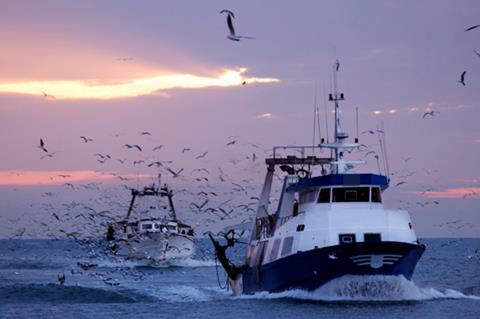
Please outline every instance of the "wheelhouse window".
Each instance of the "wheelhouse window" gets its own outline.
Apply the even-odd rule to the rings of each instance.
[[[318,203],[329,203],[330,201],[331,188],[322,188],[320,191],[318,199]]]
[[[333,188],[332,202],[369,202],[369,198],[370,188],[368,187],[349,187],[347,188]]]
[[[153,228],[153,225],[151,224],[143,224],[142,227],[143,230],[148,230]]]
[[[316,197],[317,191],[316,189],[308,191],[307,191],[300,193],[299,200],[299,204],[302,204],[310,202],[314,202]]]
[[[370,201],[375,202],[381,202],[381,192],[379,187],[372,187],[371,192],[372,190],[372,197],[371,195],[372,200]]]

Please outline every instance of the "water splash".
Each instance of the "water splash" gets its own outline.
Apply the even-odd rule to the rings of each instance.
[[[450,289],[438,290],[434,288],[420,288],[416,286],[414,282],[406,279],[402,276],[352,276],[348,275],[333,280],[313,291],[297,290],[293,290],[277,293],[271,293],[263,292],[255,294],[251,296],[241,296],[237,298],[270,299],[276,299],[287,298],[304,300],[334,302],[341,301],[416,301],[440,299],[469,299],[480,300],[480,296],[470,295],[466,295],[458,291]]]

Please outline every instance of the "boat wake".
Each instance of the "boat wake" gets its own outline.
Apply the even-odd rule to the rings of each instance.
[[[186,259],[176,259],[168,261],[162,262],[153,265],[151,266],[158,267],[184,267],[189,268],[206,267],[210,267],[215,266],[215,261],[213,260],[207,260],[193,259],[190,258]]]
[[[471,295],[467,295],[452,289],[421,288],[416,286],[415,283],[406,279],[402,276],[344,276],[331,281],[314,291],[293,290],[277,293],[269,293],[263,292],[255,294],[251,296],[241,296],[237,298],[270,299],[278,299],[287,298],[303,300],[331,302],[353,302],[358,301],[363,302],[368,301],[381,302],[420,301],[442,299],[469,299],[480,300],[480,296]]]
[[[125,268],[148,267],[157,268],[180,267],[190,268],[207,267],[211,267],[215,266],[215,260],[206,260],[187,258],[189,259],[174,259],[166,261],[153,262],[146,260],[126,260],[122,259],[114,260],[100,260],[95,262],[95,267],[104,268],[119,268],[117,267]]]

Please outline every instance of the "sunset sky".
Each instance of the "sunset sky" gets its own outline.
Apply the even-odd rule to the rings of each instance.
[[[466,28],[480,23],[480,2],[475,0],[337,1],[127,1],[1,1],[0,8],[2,48],[0,52],[0,142],[2,146],[0,165],[0,237],[9,237],[26,228],[25,236],[44,237],[53,231],[38,224],[52,221],[51,215],[74,201],[113,211],[112,201],[119,201],[119,214],[130,199],[127,190],[120,185],[139,186],[154,182],[158,173],[174,188],[185,188],[195,193],[206,187],[196,180],[199,167],[208,169],[209,188],[221,191],[218,201],[228,200],[232,182],[251,186],[246,197],[259,195],[264,172],[263,161],[270,148],[277,145],[312,145],[313,107],[316,94],[321,118],[321,135],[326,138],[324,96],[330,91],[332,64],[340,59],[339,86],[347,98],[342,105],[344,128],[355,138],[355,108],[359,109],[360,141],[379,153],[377,134],[367,133],[383,123],[386,131],[389,163],[393,173],[390,187],[384,195],[390,208],[407,208],[411,213],[419,236],[468,237],[480,235],[480,124],[480,55],[480,28],[464,33]],[[238,34],[256,38],[237,42],[227,40],[228,31],[222,9],[235,11],[234,25]],[[363,152],[349,155],[351,160],[364,159],[369,163],[356,167],[359,172],[378,171],[374,157]],[[182,178],[172,178],[166,167],[176,171],[185,168]],[[175,197],[186,211],[192,198]],[[332,134],[332,105],[328,105],[329,138]],[[230,177],[229,187],[217,177],[223,174]],[[147,167],[153,161],[164,161],[164,167]],[[40,137],[44,140],[48,154],[38,148]],[[143,150],[128,149],[124,144],[139,144]],[[463,71],[467,71],[464,87],[458,82]],[[192,223],[201,224],[201,216],[194,216]],[[422,116],[428,111],[436,111],[433,116]],[[109,155],[105,162],[96,154]],[[79,136],[93,139],[86,144]]]

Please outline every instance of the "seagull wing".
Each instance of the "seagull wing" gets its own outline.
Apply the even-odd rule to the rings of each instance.
[[[140,151],[142,151],[142,148],[138,145],[134,145],[132,146],[136,148]]]
[[[229,10],[225,9],[224,9],[220,11],[220,14],[224,13],[228,13],[226,14],[233,16],[231,17],[235,18],[235,16],[233,12]]]
[[[236,36],[235,33],[234,26],[233,28],[233,23],[231,17],[233,17],[229,14],[228,13],[227,20],[227,24],[229,29],[230,35],[235,36]]]
[[[480,57],[480,52],[479,52],[474,49],[473,51],[474,51],[476,55]]]
[[[475,29],[479,27],[480,27],[480,24],[476,25],[470,27],[466,29],[465,28],[465,32]]]

